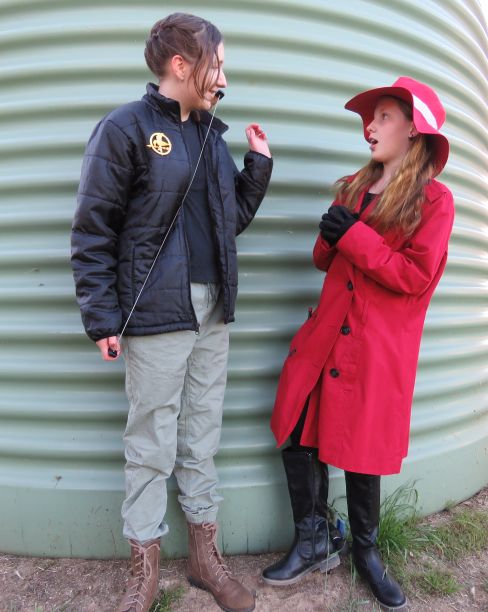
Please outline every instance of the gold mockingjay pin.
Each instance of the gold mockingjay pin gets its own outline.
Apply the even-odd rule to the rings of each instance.
[[[146,147],[150,148],[156,153],[162,156],[168,155],[172,148],[171,142],[167,136],[163,133],[158,132],[151,135],[149,143]]]

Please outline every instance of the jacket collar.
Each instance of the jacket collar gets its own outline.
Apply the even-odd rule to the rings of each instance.
[[[143,98],[153,106],[172,116],[175,121],[180,121],[180,106],[178,101],[167,97],[159,93],[157,85],[153,83],[148,83],[146,87],[147,94]],[[211,119],[211,114],[206,111],[194,111],[195,116],[203,125],[208,126]],[[212,128],[222,135],[229,127],[222,121],[215,116],[212,123]]]

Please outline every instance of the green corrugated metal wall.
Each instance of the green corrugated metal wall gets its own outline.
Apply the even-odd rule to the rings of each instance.
[[[237,160],[245,153],[243,128],[251,119],[263,123],[272,144],[276,164],[271,188],[252,227],[240,239],[240,291],[237,322],[232,328],[232,347],[222,446],[217,460],[224,498],[220,514],[224,549],[229,552],[260,551],[286,546],[291,527],[283,475],[268,425],[275,387],[288,341],[318,297],[322,275],[311,267],[311,253],[321,213],[329,205],[333,180],[361,166],[369,156],[358,117],[343,110],[344,101],[362,89],[387,84],[404,74],[426,81],[438,90],[449,112],[445,132],[452,142],[452,155],[442,178],[455,193],[457,214],[448,267],[428,314],[415,397],[410,455],[400,476],[383,480],[387,491],[409,478],[416,478],[424,513],[471,495],[488,482],[487,317],[487,188],[488,184],[487,37],[478,3],[473,0],[321,1],[216,1],[171,2],[0,0],[0,314],[2,352],[0,358],[0,550],[25,554],[107,557],[127,554],[119,516],[123,485],[121,436],[126,412],[122,364],[104,364],[82,331],[69,268],[69,232],[84,145],[97,119],[115,106],[142,96],[148,76],[142,54],[145,36],[153,22],[175,9],[195,12],[215,22],[225,34],[229,88],[217,114],[231,125],[227,139]],[[172,530],[164,545],[168,554],[184,554],[184,523],[173,493],[168,513]],[[332,498],[342,492],[342,473],[333,470]]]

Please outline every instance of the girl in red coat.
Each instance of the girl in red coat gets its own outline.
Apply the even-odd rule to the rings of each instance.
[[[407,600],[400,586],[386,571],[376,547],[379,523],[380,475],[399,473],[403,458],[407,455],[411,407],[421,335],[427,307],[444,269],[454,214],[452,192],[433,178],[445,167],[450,146],[439,130],[445,119],[445,111],[435,92],[425,84],[403,76],[390,87],[369,90],[354,97],[345,107],[361,115],[366,140],[370,143],[371,161],[355,175],[339,180],[335,202],[323,216],[313,254],[316,267],[327,272],[318,307],[294,337],[279,382],[271,425],[279,446],[290,436],[292,445],[282,452],[297,533],[291,549],[282,560],[262,572],[265,582],[275,585],[292,584],[314,569],[328,570],[339,564],[338,550],[343,542],[327,520],[328,464],[344,469],[354,565],[382,605],[392,610],[405,606]]]

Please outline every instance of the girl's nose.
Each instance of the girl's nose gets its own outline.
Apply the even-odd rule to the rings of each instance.
[[[219,74],[219,79],[218,77],[217,85],[219,88],[223,88],[227,87],[227,81],[224,73],[222,69]]]

